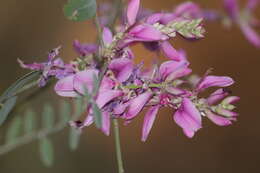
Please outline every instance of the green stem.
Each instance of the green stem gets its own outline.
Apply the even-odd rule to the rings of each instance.
[[[115,144],[116,150],[117,161],[118,167],[118,173],[124,173],[123,163],[122,156],[120,141],[119,126],[118,121],[117,119],[113,119],[114,131]]]

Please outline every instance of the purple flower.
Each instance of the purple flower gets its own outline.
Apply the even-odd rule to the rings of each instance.
[[[41,78],[40,76],[39,86],[41,87],[45,86],[50,77],[56,77],[57,79],[61,79],[72,74],[74,74],[75,71],[73,65],[69,64],[65,64],[61,58],[57,57],[58,56],[60,47],[57,48],[52,50],[48,55],[48,61],[46,62],[38,63],[26,64],[22,61],[19,59],[18,58],[18,62],[22,68],[24,68],[37,71],[41,71],[42,73]]]
[[[176,112],[173,117],[175,121],[183,130],[186,136],[187,136],[190,138],[192,138],[197,131],[201,128],[202,128],[201,121],[202,121],[200,113],[190,99],[184,97],[180,107]]]
[[[98,48],[99,47],[95,44],[82,44],[77,40],[76,39],[73,43],[73,46],[76,52],[81,56],[87,56],[96,52]]]
[[[254,22],[256,21],[254,18],[252,13],[256,6],[259,2],[259,0],[248,0],[247,3],[246,7],[242,10],[240,12],[239,7],[237,0],[224,0],[224,5],[227,12],[231,20],[238,25],[241,29],[247,40],[255,46],[258,47],[260,47],[260,37],[258,33],[253,29]]]
[[[136,18],[139,10],[140,4],[140,0],[129,0],[129,3],[127,9],[127,15],[128,23],[130,26],[134,24],[136,22]]]

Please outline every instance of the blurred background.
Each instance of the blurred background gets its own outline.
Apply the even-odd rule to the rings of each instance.
[[[124,164],[126,173],[140,173],[147,172],[152,173],[163,172],[186,173],[190,172],[197,173],[242,173],[246,172],[255,173],[260,173],[260,90],[260,50],[248,43],[238,28],[234,26],[231,30],[226,30],[220,23],[207,23],[205,27],[207,32],[204,40],[189,42],[179,38],[173,41],[174,47],[185,49],[194,72],[201,75],[210,67],[214,68],[214,75],[227,75],[233,77],[237,83],[231,89],[234,95],[240,96],[241,100],[237,105],[240,116],[237,122],[228,127],[219,127],[205,119],[203,123],[204,128],[198,132],[193,139],[188,139],[172,120],[173,111],[166,109],[161,111],[146,144],[140,140],[143,115],[136,119],[127,127],[121,125],[121,136]],[[95,34],[90,21],[77,23],[69,21],[63,16],[62,7],[67,0],[45,0],[41,1],[29,0],[24,1],[16,0],[10,0],[1,2],[0,11],[0,55],[1,59],[0,68],[1,93],[20,76],[28,71],[21,69],[15,59],[20,58],[28,62],[45,60],[48,51],[62,44],[62,51],[61,56],[67,61],[72,60],[75,54],[71,45],[74,39],[78,39],[83,42],[90,42],[95,40]],[[0,173],[8,173],[34,172],[41,173],[69,173],[73,172],[96,173],[102,173],[117,172],[116,161],[113,136],[107,137],[93,126],[84,130],[80,146],[76,152],[71,152],[67,144],[67,129],[51,138],[55,141],[55,163],[53,167],[49,168],[44,167],[39,159],[37,141],[19,148],[7,154],[0,157]],[[142,6],[156,10],[170,10],[179,3],[184,2],[183,0],[142,0]],[[39,109],[44,101],[54,103],[60,100],[51,89],[41,92],[43,93],[29,105]],[[196,2],[205,8],[212,8],[223,11],[222,0],[200,0]],[[142,60],[149,62],[153,55],[146,51],[140,44],[134,47],[138,61]],[[22,114],[22,110],[14,113],[0,130],[0,141],[2,141],[10,120],[18,114]],[[260,18],[260,8],[257,8],[258,15]]]

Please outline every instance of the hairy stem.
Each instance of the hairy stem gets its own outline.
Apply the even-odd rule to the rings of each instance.
[[[118,173],[124,173],[123,163],[122,156],[121,148],[120,139],[119,126],[118,121],[117,119],[113,119],[114,131],[115,144],[116,150],[117,161],[118,167]]]

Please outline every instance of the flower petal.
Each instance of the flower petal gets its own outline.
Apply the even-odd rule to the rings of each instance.
[[[224,98],[228,95],[230,94],[225,90],[222,88],[220,89],[219,89],[212,93],[207,99],[207,103],[210,105],[212,105],[216,103]]]
[[[129,119],[127,120],[132,119],[140,112],[141,112],[141,111],[147,102],[148,102],[152,95],[152,92],[148,91],[136,97],[135,99],[131,100],[131,104],[130,104],[128,109],[124,116],[124,118]]]
[[[110,113],[106,111],[102,113],[102,128],[101,129],[104,134],[108,136],[109,136],[110,132]]]
[[[139,10],[140,2],[140,0],[130,0],[130,2],[128,4],[127,11],[127,15],[128,23],[130,26],[134,24],[136,20],[137,15]]]
[[[173,117],[176,123],[184,130],[185,134],[189,137],[193,137],[194,134],[193,133],[197,131],[201,128],[201,116],[199,112],[191,101],[187,98],[183,98],[183,100],[181,106],[176,112]]]
[[[124,82],[129,78],[133,71],[133,63],[130,59],[126,58],[120,58],[112,60],[110,64],[109,65],[109,69],[111,69],[114,73],[115,74],[118,81],[120,82]]]
[[[87,70],[81,71],[77,73],[76,74],[74,78],[74,89],[78,92],[82,94],[84,94],[86,88],[87,90],[88,88],[88,92],[92,93],[94,79],[94,75],[98,76],[98,71],[94,69],[89,69],[91,70]]]
[[[77,97],[78,95],[75,91],[73,85],[74,75],[70,75],[72,76],[69,76],[59,80],[56,84],[54,88],[55,91],[58,95],[66,97]]]
[[[181,57],[177,50],[173,48],[171,44],[167,41],[163,41],[165,42],[162,42],[161,47],[162,50],[166,56],[167,57],[171,59],[171,60],[180,61],[181,59]]]
[[[109,28],[105,27],[103,29],[103,35],[102,35],[104,43],[106,44],[104,45],[110,45],[112,43],[113,39],[113,35]]]
[[[207,116],[211,121],[217,125],[222,126],[227,126],[232,124],[231,120],[230,120],[227,118],[219,116],[215,114],[210,111],[208,113],[207,111]]]
[[[254,45],[255,46],[259,48],[260,46],[260,37],[256,31],[254,30],[253,29],[249,24],[241,24],[240,27],[241,25],[241,29],[248,41]]]
[[[123,92],[119,90],[102,90],[104,91],[100,91],[96,100],[96,102],[98,106],[100,109],[109,102],[115,98],[123,95]]]
[[[207,88],[212,87],[226,87],[232,85],[234,82],[232,78],[225,76],[206,76],[199,84],[197,87],[197,90],[200,91],[201,91]]]
[[[142,141],[145,142],[149,134],[155,120],[157,114],[160,107],[159,105],[155,106],[150,107],[146,114],[144,118],[144,121],[142,131]]]
[[[229,16],[233,19],[237,19],[237,18],[239,14],[239,9],[237,0],[224,0],[224,6],[227,11]]]

